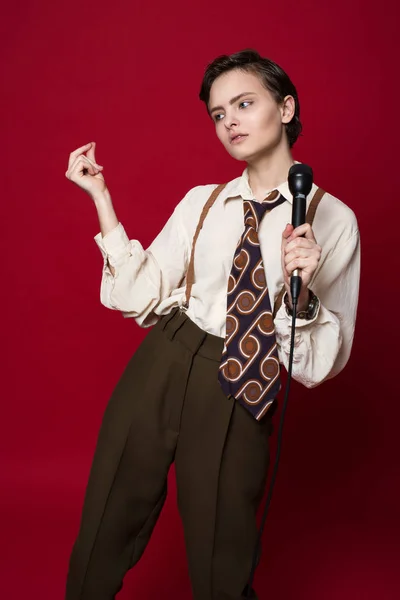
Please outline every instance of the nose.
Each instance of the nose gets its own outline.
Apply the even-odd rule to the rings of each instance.
[[[227,130],[231,129],[233,127],[237,127],[239,124],[239,122],[236,115],[232,114],[226,114],[224,122],[225,126]]]

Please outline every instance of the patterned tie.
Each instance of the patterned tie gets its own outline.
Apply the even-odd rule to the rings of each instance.
[[[245,228],[236,248],[228,284],[227,299],[226,335],[218,377],[224,393],[235,397],[258,421],[264,416],[280,389],[280,370],[272,312],[261,253],[258,235],[259,225],[264,214],[287,200],[275,189],[262,203],[244,200],[243,204]]]

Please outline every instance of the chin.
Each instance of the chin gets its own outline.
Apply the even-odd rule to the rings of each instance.
[[[272,144],[255,150],[252,152],[249,151],[245,153],[245,152],[242,153],[243,157],[239,160],[244,160],[247,162],[255,162],[269,157],[273,155],[274,151],[277,149],[277,145]]]
[[[245,151],[244,148],[241,152],[239,149],[234,152],[229,152],[229,153],[232,157],[233,158],[239,161],[243,161],[248,162],[256,160],[258,157],[262,156],[262,153],[257,152]]]
[[[248,149],[236,147],[228,147],[226,149],[230,156],[235,159],[241,161],[246,161],[249,159],[253,158],[258,154]]]
[[[248,148],[244,142],[243,147],[239,146],[235,147],[230,146],[226,148],[229,154],[235,159],[241,161],[249,162],[253,162],[258,160],[269,155],[273,152],[277,145],[276,143],[270,143],[266,145],[255,147],[248,146]]]

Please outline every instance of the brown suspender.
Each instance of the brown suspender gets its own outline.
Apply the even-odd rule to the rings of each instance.
[[[215,188],[204,206],[194,235],[190,259],[187,272],[186,281],[186,301],[184,307],[188,307],[192,286],[194,282],[194,255],[196,242],[206,217],[211,207],[214,203],[219,194],[220,194],[227,184],[219,184],[216,188]],[[321,188],[318,188],[308,208],[306,218],[306,222],[312,225],[317,208],[320,201],[325,193]],[[285,286],[283,286],[275,301],[273,315],[275,316],[282,302],[283,296],[285,292]]]
[[[185,304],[186,308],[188,307],[192,286],[194,282],[194,255],[195,247],[197,240],[199,234],[209,210],[214,203],[219,194],[220,194],[227,184],[219,184],[216,189],[215,188],[204,206],[194,235],[190,259],[187,272],[186,295],[186,300]]]

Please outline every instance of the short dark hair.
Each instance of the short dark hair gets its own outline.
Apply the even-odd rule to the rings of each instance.
[[[293,96],[295,103],[295,113],[292,119],[289,123],[285,124],[286,132],[290,147],[292,147],[301,134],[302,129],[302,125],[300,121],[300,106],[296,88],[285,71],[278,64],[267,58],[261,57],[259,53],[252,49],[246,49],[230,55],[221,55],[211,62],[206,68],[201,87],[199,97],[206,105],[208,111],[208,108],[211,87],[217,77],[229,71],[236,69],[252,73],[258,76],[266,89],[270,91],[277,103],[281,103],[287,95]]]

